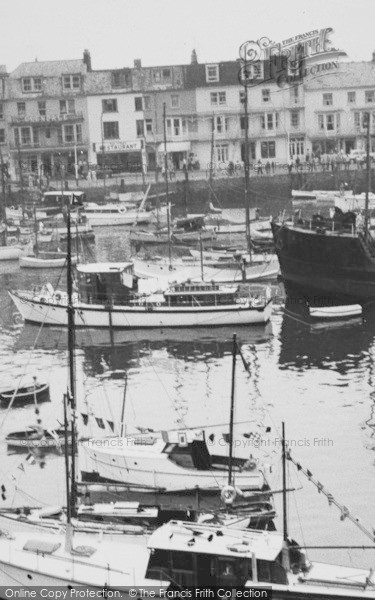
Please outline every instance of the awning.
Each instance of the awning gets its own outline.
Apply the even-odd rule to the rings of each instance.
[[[167,142],[166,146],[167,150],[167,153],[176,152],[189,152],[191,149],[191,143],[189,142]],[[158,152],[160,153],[164,153],[165,149],[165,147],[164,143],[160,143],[158,147]]]

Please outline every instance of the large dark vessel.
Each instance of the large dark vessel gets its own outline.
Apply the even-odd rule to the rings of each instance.
[[[355,225],[328,219],[314,219],[307,221],[296,219],[292,222],[283,222],[283,220],[275,220],[271,223],[276,251],[280,265],[282,277],[288,292],[299,293],[307,299],[319,302],[329,299],[334,302],[349,301],[364,303],[375,300],[375,241],[366,229],[359,230]]]
[[[310,302],[326,303],[357,302],[362,304],[375,300],[375,241],[369,232],[370,150],[370,112],[363,114],[363,123],[367,130],[366,143],[366,184],[366,196],[364,216],[351,212],[343,213],[341,209],[335,207],[332,218],[326,219],[319,214],[308,220],[304,220],[298,215],[294,216],[293,222],[285,222],[283,217],[272,222],[272,231],[283,280],[289,293],[301,295]]]

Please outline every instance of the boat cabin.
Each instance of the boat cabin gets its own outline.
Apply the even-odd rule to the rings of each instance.
[[[120,304],[127,304],[137,288],[137,281],[133,274],[133,264],[130,262],[119,263],[98,263],[82,264],[77,267],[78,285],[80,297],[82,302],[88,304],[101,304],[105,305]]]
[[[204,215],[200,215],[181,219],[177,219],[175,223],[175,228],[182,229],[186,232],[190,232],[197,231],[201,230],[205,224]]]
[[[164,297],[170,306],[179,306],[183,305],[192,306],[222,305],[235,304],[238,297],[238,292],[236,288],[228,287],[211,282],[197,282],[193,283],[189,282],[174,285],[164,292]]]
[[[151,552],[145,578],[162,581],[168,580],[179,586],[234,586],[238,587],[259,582],[273,584],[287,584],[288,580],[286,572],[282,565],[283,536],[279,533],[254,530],[243,531],[175,521],[171,521],[156,530],[149,539],[148,546]]]
[[[65,207],[70,203],[70,205],[82,205],[86,200],[86,195],[84,192],[77,190],[73,190],[71,191],[49,191],[44,193],[41,202],[41,208],[45,209],[48,214],[54,214],[62,212]]]

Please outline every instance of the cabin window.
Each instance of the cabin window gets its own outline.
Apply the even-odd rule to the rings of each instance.
[[[216,564],[216,585],[235,586],[239,586],[244,585],[247,580],[252,579],[252,574],[251,563],[249,559],[244,558],[218,557]]]

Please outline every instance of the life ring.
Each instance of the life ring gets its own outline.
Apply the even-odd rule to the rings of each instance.
[[[222,499],[224,503],[229,505],[233,503],[236,497],[237,493],[234,487],[230,485],[227,485],[222,489],[221,494],[221,499]]]
[[[249,458],[245,463],[243,467],[245,471],[246,470],[251,471],[256,469],[257,465],[257,461],[253,458]]]
[[[173,269],[172,265],[169,265],[169,271],[172,271]]]
[[[57,303],[60,303],[62,298],[61,294],[59,293],[55,293],[54,297]]]
[[[161,303],[160,302],[156,302],[155,305],[156,307],[160,307],[161,305]]]
[[[121,206],[122,207],[119,207],[118,211],[120,214],[124,214],[126,212],[126,208]]]
[[[8,208],[11,210],[15,210],[15,208],[13,205]]]
[[[48,299],[45,297],[40,297],[39,299],[39,303],[43,304],[47,304],[48,303]]]

